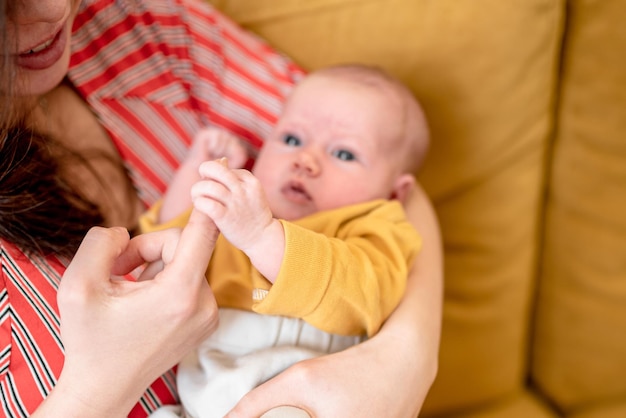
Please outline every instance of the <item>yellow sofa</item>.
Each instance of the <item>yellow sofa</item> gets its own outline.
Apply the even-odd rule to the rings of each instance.
[[[626,0],[212,0],[216,6],[309,69],[346,61],[358,61],[380,65],[406,82],[423,104],[432,128],[433,148],[419,178],[432,198],[440,218],[445,247],[445,299],[439,374],[420,415],[426,417],[525,417],[626,418]]]

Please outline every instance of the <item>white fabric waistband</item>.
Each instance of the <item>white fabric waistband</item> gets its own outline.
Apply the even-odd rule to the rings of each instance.
[[[302,347],[324,353],[330,353],[343,350],[364,340],[363,336],[345,336],[330,334],[314,327],[300,319],[277,316],[262,315],[257,313],[229,308],[220,308],[220,323],[217,329],[201,346],[205,349],[215,349],[229,352],[235,355],[243,355],[265,348],[283,346],[289,346]]]

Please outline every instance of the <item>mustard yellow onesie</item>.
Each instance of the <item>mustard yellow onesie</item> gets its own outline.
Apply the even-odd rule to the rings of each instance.
[[[219,306],[253,311],[258,313],[300,318],[316,328],[332,334],[349,335],[375,334],[400,300],[405,290],[408,271],[412,261],[421,246],[421,238],[406,218],[401,204],[397,201],[377,200],[322,212],[291,222],[281,220],[286,234],[286,248],[280,272],[273,285],[252,266],[247,256],[220,236],[218,240],[207,271],[207,279],[214,292]],[[189,212],[166,224],[157,225],[156,221],[160,203],[140,218],[140,230],[147,232],[174,226],[182,227],[188,218]]]

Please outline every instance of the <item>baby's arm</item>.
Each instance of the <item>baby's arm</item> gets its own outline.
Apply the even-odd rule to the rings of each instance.
[[[218,160],[201,163],[199,172],[202,179],[192,187],[191,196],[194,206],[212,219],[227,240],[246,254],[256,269],[266,278],[273,283],[279,273],[285,248],[285,237],[282,224],[273,217],[260,183],[247,169],[231,169],[223,165]]]
[[[199,165],[205,161],[217,159],[221,157],[227,157],[229,165],[236,168],[243,167],[247,158],[247,152],[237,137],[222,129],[211,127],[200,130],[195,137],[187,156],[173,177],[163,197],[163,203],[159,215],[158,223],[164,223],[175,218],[191,206],[190,189],[201,178],[198,172]]]
[[[346,335],[375,334],[402,297],[406,286],[406,279],[410,263],[419,249],[421,240],[417,232],[404,218],[401,207],[397,202],[376,206],[376,201],[368,205],[359,205],[342,209],[341,216],[318,218],[319,225],[282,222],[288,239],[280,272],[267,296],[252,307],[257,313],[298,317],[327,332]],[[322,233],[313,232],[312,228]]]

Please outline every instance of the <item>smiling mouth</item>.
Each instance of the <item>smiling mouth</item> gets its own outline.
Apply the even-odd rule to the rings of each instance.
[[[17,54],[17,65],[23,69],[32,70],[41,70],[46,69],[56,64],[63,55],[65,51],[67,41],[65,26],[61,26],[54,36],[47,40],[27,50]]]
[[[59,33],[55,34],[56,35],[47,41],[23,53],[18,54],[20,55],[29,55],[37,53],[42,51],[48,48],[53,43],[60,32],[59,30]]]
[[[21,56],[27,56],[39,53],[47,49],[55,43],[59,39],[60,35],[64,28],[64,23],[56,29],[54,33],[50,38],[43,42],[39,44],[25,50],[17,53],[16,55]]]

